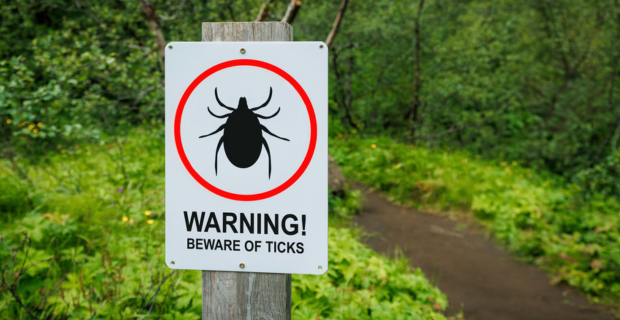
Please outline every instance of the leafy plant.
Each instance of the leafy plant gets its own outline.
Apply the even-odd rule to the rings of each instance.
[[[2,215],[14,217],[0,223],[0,318],[72,319],[81,318],[117,319],[124,318],[201,319],[201,273],[193,271],[173,271],[165,267],[163,250],[164,230],[164,141],[162,126],[144,127],[132,129],[128,137],[104,136],[99,144],[62,145],[62,149],[48,154],[46,164],[29,164],[21,166],[25,178],[20,177],[9,161],[0,162],[0,193],[9,195],[1,200]],[[391,260],[372,251],[360,243],[357,233],[349,229],[332,226],[329,233],[329,272],[324,276],[297,275],[293,276],[293,313],[295,319],[348,319],[352,317],[358,319],[446,319],[441,313],[447,306],[446,297],[426,279],[419,269],[412,269],[404,258]],[[359,193],[348,192],[346,198],[330,199],[332,217],[342,217],[360,209]]]

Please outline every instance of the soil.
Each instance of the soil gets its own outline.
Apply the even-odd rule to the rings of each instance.
[[[390,254],[398,247],[410,261],[413,266],[421,268],[428,278],[447,295],[449,303],[446,315],[452,315],[462,310],[467,320],[514,320],[518,319],[537,320],[611,320],[615,319],[610,310],[599,305],[592,305],[585,297],[566,285],[551,285],[549,276],[543,271],[533,266],[518,261],[498,245],[485,237],[485,233],[477,226],[451,220],[445,217],[423,213],[399,207],[371,191],[364,190],[366,198],[365,209],[354,221],[370,236],[365,240],[369,246],[379,252]]]

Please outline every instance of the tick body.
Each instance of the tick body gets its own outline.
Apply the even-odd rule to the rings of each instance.
[[[269,161],[268,172],[269,179],[271,174],[271,156],[269,146],[263,135],[263,132],[282,140],[289,141],[288,139],[277,136],[260,123],[259,119],[269,119],[275,117],[280,111],[280,107],[272,116],[263,116],[254,112],[268,105],[272,96],[272,88],[270,88],[269,96],[266,102],[259,106],[254,108],[249,108],[245,97],[241,97],[236,109],[228,107],[220,101],[217,92],[217,88],[215,88],[215,96],[217,101],[220,106],[233,112],[222,115],[215,115],[208,106],[208,112],[213,116],[217,118],[227,118],[226,122],[213,132],[199,137],[202,138],[208,137],[217,133],[223,130],[223,134],[218,143],[216,148],[215,161],[215,172],[217,176],[218,153],[223,144],[225,153],[229,161],[238,168],[248,168],[255,164],[259,158],[264,145]]]

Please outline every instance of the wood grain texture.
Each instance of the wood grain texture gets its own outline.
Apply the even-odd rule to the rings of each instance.
[[[202,315],[203,320],[291,320],[291,274],[274,274],[242,272],[202,271],[203,304]],[[280,22],[244,22],[240,23],[202,23],[202,41],[293,41],[293,29],[288,23]]]
[[[268,320],[291,319],[291,274],[277,274],[233,272],[203,271],[203,319],[216,320]]]
[[[288,23],[282,22],[240,22],[208,23],[206,22],[202,24],[202,41],[293,41],[293,28]]]

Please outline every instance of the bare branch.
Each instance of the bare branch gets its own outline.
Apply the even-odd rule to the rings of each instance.
[[[275,0],[265,0],[259,11],[258,15],[255,21],[255,22],[259,22],[264,21],[267,15],[268,11],[268,6]]]
[[[24,259],[21,267],[19,271],[15,274],[15,259],[17,255],[16,253],[13,253],[13,249],[9,247],[7,243],[2,238],[1,241],[3,244],[11,253],[11,271],[8,272],[6,280],[5,277],[4,272],[0,273],[0,282],[4,288],[8,290],[15,300],[29,316],[35,319],[40,320],[40,318],[31,311],[22,300],[17,291],[17,284],[19,281],[19,279],[23,274],[25,264],[28,257],[28,253],[30,248],[30,244],[28,241],[28,236],[24,233],[25,238],[20,244],[26,247],[26,251]],[[10,280],[10,272],[14,273],[14,278]]]
[[[302,4],[301,0],[291,0],[291,1],[284,16],[281,21],[284,22],[288,22],[286,23],[292,24]]]
[[[148,310],[146,313],[140,320],[142,320],[149,316],[155,304],[154,300],[160,292],[161,288],[166,281],[171,277],[177,273],[177,270],[173,270],[168,274],[164,276],[159,280],[159,284],[155,292],[154,293],[147,302],[147,305],[150,305]]]
[[[328,47],[330,47],[333,41],[337,34],[343,17],[349,0],[342,0],[340,7],[332,28],[325,42]]]

